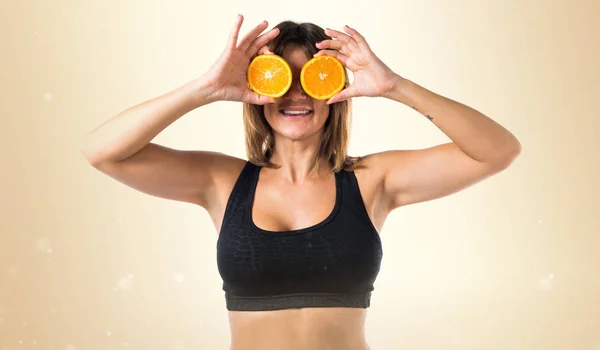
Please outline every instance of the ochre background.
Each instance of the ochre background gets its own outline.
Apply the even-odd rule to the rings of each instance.
[[[393,211],[383,230],[384,258],[366,323],[368,340],[373,350],[600,350],[600,165],[598,133],[600,126],[600,4],[596,1],[440,1],[312,1],[284,2],[227,0],[218,4],[205,1],[28,1],[3,1],[0,6],[0,95],[0,160],[0,350],[27,349],[85,350],[110,349],[180,350],[229,348],[228,320],[215,259],[217,235],[205,211],[194,206],[147,196],[117,182],[88,166],[78,150],[85,134],[97,125],[128,107],[172,90],[204,73],[221,53],[238,12],[246,16],[243,33],[266,18],[272,26],[283,20],[308,21],[340,30],[345,23],[356,28],[366,37],[376,54],[396,72],[432,90],[480,110],[511,130],[523,144],[522,154],[508,170],[455,195]],[[387,99],[355,99],[350,153],[358,155],[384,150],[428,147],[448,140],[435,126],[412,109]],[[220,102],[195,110],[165,130],[154,141],[174,148],[215,150],[245,158],[240,104]]]

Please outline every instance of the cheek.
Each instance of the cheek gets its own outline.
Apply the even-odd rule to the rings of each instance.
[[[263,110],[264,112],[265,117],[267,120],[271,120],[276,113],[278,113],[278,109],[275,106],[271,105],[265,105]]]
[[[272,114],[275,109],[273,105],[269,104],[270,105],[264,105],[263,108],[265,115],[270,114]]]
[[[313,105],[316,112],[317,110],[320,116],[324,118],[325,118],[328,116],[330,109],[330,107],[324,102],[320,102]]]

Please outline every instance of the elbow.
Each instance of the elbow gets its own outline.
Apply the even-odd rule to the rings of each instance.
[[[520,142],[513,136],[509,142],[507,142],[503,148],[505,150],[501,154],[497,159],[496,164],[499,170],[503,170],[507,168],[518,158],[521,153],[522,147]]]
[[[521,144],[517,138],[513,135],[511,135],[511,141],[510,141],[508,146],[507,147],[508,151],[508,155],[507,157],[509,161],[509,163],[512,163],[521,153],[522,148]]]
[[[103,160],[99,148],[94,146],[89,138],[85,138],[80,144],[80,148],[79,149],[80,153],[87,162],[92,166],[96,168]]]
[[[90,142],[89,137],[87,137],[80,141],[79,151],[80,153],[87,162],[93,165],[96,161],[94,158],[94,153],[95,153],[92,148]]]
[[[90,165],[95,166],[98,162],[93,156],[92,152],[85,148],[81,148],[80,151],[80,153],[83,157]]]
[[[89,141],[86,139],[81,142],[80,143],[79,152],[88,163],[92,163],[93,161],[93,151],[91,151],[91,149],[89,145]]]
[[[96,157],[94,155],[90,150],[83,148],[79,150],[81,154],[87,163],[91,165],[92,167],[97,168],[101,161]]]
[[[86,149],[81,149],[80,152],[89,165],[95,169],[100,171],[105,172],[110,165],[115,163],[105,159],[105,158],[98,155],[98,152],[94,152],[90,150]]]

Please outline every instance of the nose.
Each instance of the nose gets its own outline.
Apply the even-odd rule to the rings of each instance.
[[[294,79],[293,80],[289,90],[286,93],[283,97],[289,99],[293,101],[299,101],[304,100],[308,97],[307,96],[301,85],[299,77],[298,77]]]

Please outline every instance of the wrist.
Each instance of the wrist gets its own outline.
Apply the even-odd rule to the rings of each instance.
[[[413,82],[400,76],[400,75],[395,74],[394,79],[393,77],[391,87],[385,97],[402,103],[406,103],[407,92],[410,88]]]
[[[216,91],[208,80],[202,77],[191,81],[187,83],[183,86],[181,88],[185,90],[189,93],[190,98],[190,102],[193,106],[193,108],[196,108],[218,101],[219,99],[215,92]]]

